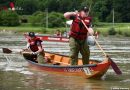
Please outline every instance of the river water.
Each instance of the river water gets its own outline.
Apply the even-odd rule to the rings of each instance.
[[[3,47],[12,49],[13,51],[18,52],[24,48],[26,47],[26,41],[23,35],[8,33],[10,34],[2,33],[4,34],[0,34],[0,90],[130,90],[130,37],[120,37],[120,38],[109,36],[111,37],[99,37],[98,41],[107,54],[108,53],[111,57],[117,64],[123,73],[123,74],[119,76],[115,74],[115,73],[110,66],[110,68],[106,74],[100,79],[102,80],[91,80],[80,77],[71,76],[67,76],[55,74],[48,73],[46,72],[34,71],[29,68],[28,69],[28,64],[20,54],[16,53],[6,54],[2,53],[2,49]],[[44,40],[43,45],[43,46],[46,51],[49,51],[64,54],[69,55],[69,47],[67,43],[46,42]],[[91,57],[89,58],[95,59],[102,60],[104,57],[101,51],[95,46],[90,46],[91,53]]]

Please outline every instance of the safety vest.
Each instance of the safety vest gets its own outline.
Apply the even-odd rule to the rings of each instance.
[[[34,52],[38,51],[38,49],[37,42],[41,42],[39,43],[43,42],[39,39],[41,38],[34,37],[36,38],[32,40],[33,39],[28,39],[28,41],[30,45],[29,44],[30,49]],[[42,48],[42,45],[41,46]]]
[[[69,33],[70,37],[74,37],[75,39],[84,40],[87,38],[87,33],[88,31],[87,30],[82,23],[78,16],[76,16],[76,17],[73,21],[71,26],[70,35]],[[87,26],[89,27],[91,23],[91,17],[84,17],[86,18],[82,18],[82,19],[86,25]]]

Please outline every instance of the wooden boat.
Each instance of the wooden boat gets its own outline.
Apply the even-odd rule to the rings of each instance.
[[[111,63],[111,61],[107,60],[105,60],[101,61],[103,62],[95,60],[91,60],[90,59],[89,64],[85,65],[82,64],[82,60],[80,58],[78,61],[78,65],[70,65],[70,58],[68,56],[52,53],[47,52],[46,51],[45,56],[49,62],[44,63],[46,64],[41,64],[34,62],[34,60],[31,55],[29,55],[25,53],[23,53],[24,58],[28,61],[29,65],[32,69],[50,72],[66,75],[81,76],[88,79],[89,78],[96,79],[100,79],[107,71],[108,70]]]
[[[35,36],[39,38],[43,41],[48,41],[61,42],[69,42],[69,38],[65,37],[56,36],[48,35],[37,35]],[[25,38],[28,39],[29,38],[27,34],[24,34]]]

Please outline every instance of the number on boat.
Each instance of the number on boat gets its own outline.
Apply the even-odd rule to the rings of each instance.
[[[84,67],[83,69],[86,75],[92,75],[92,74],[89,68],[88,67]]]

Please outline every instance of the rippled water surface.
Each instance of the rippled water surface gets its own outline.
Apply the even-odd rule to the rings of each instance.
[[[49,73],[46,72],[34,71],[29,68],[28,69],[28,64],[19,53],[6,54],[2,53],[1,47],[2,48],[4,47],[12,49],[13,51],[18,52],[24,48],[26,47],[26,41],[23,35],[11,34],[0,34],[0,90],[108,90],[121,89],[130,90],[130,38],[126,37],[119,38],[115,37],[99,37],[98,41],[107,54],[108,53],[111,57],[117,64],[122,71],[124,75],[119,76],[115,74],[111,67],[107,73],[103,76],[101,80],[88,80],[84,78],[80,77],[71,76],[67,76]],[[69,55],[69,47],[67,43],[48,42],[44,41],[43,46],[47,52],[48,51],[64,54]],[[102,60],[104,57],[101,51],[95,46],[90,46],[91,54],[91,58]]]

